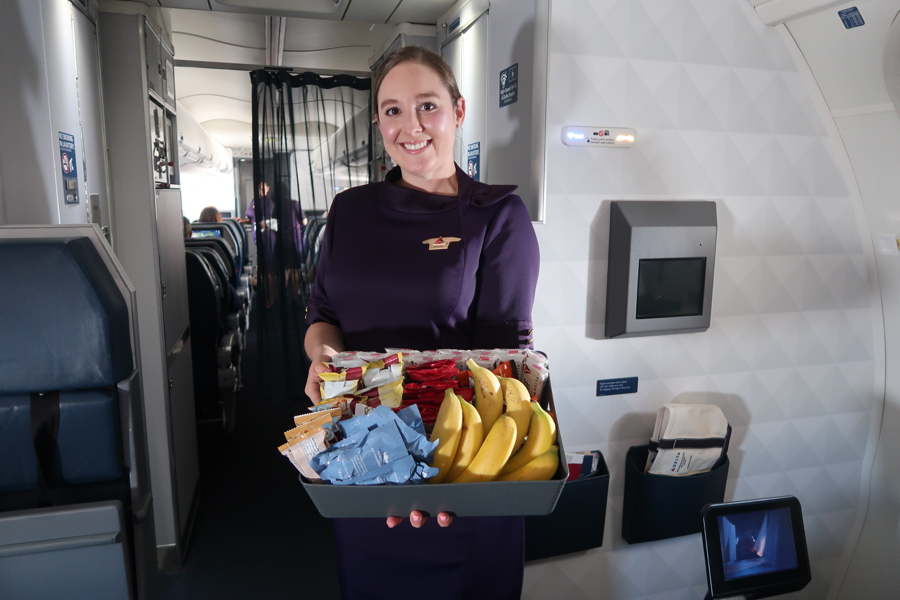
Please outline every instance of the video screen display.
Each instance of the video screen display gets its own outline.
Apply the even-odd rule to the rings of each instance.
[[[192,238],[217,237],[221,237],[221,231],[217,230],[195,230],[190,233]]]
[[[719,535],[724,569],[724,579],[728,581],[740,578],[797,568],[798,564],[789,507],[718,516]]]
[[[705,256],[695,258],[643,259],[639,260],[636,319],[664,318],[702,315],[705,282],[706,260]]]

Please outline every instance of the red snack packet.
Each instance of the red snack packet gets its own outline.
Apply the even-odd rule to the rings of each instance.
[[[495,369],[491,370],[496,376],[509,378],[513,376],[512,368],[509,361],[500,363]]]
[[[449,380],[439,380],[423,382],[411,382],[404,385],[404,392],[411,392],[427,390],[444,390],[450,388],[459,388],[459,382],[454,379]]]
[[[470,370],[460,371],[457,377],[458,382],[460,388],[466,388],[470,387],[470,378],[473,376]]]
[[[407,367],[406,373],[410,380],[420,382],[454,378],[458,375],[459,371],[453,360],[452,359],[436,361],[413,367]]]

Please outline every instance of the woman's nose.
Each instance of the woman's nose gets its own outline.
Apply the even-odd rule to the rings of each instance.
[[[423,127],[417,111],[411,113],[407,112],[403,121],[403,129],[408,134],[414,134],[422,131]]]

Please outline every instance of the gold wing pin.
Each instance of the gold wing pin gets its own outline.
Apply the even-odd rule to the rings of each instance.
[[[429,239],[422,242],[424,244],[428,244],[429,248],[429,251],[434,250],[445,250],[449,248],[450,243],[461,241],[461,238],[453,237],[441,237]]]

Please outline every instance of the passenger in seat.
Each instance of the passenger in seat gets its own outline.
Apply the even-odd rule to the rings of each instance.
[[[192,237],[192,228],[191,221],[187,217],[183,217],[183,238],[187,239]]]
[[[222,222],[222,218],[220,213],[216,207],[212,206],[208,206],[201,211],[200,216],[197,222],[206,223],[217,223]]]

